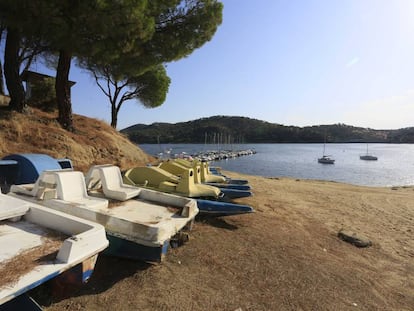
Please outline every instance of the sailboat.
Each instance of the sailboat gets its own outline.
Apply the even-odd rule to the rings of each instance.
[[[368,149],[368,142],[367,145],[366,154],[364,155],[360,155],[360,159],[363,160],[372,160],[370,161],[375,160],[373,161],[378,160],[378,159],[379,158],[373,155],[369,154]]]
[[[326,136],[326,133],[325,136],[323,148],[323,156],[320,158],[318,158],[318,163],[325,164],[334,164],[335,160],[330,156],[329,155],[325,155]]]

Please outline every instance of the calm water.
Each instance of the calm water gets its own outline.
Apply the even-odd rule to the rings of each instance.
[[[255,175],[271,177],[284,176],[298,178],[328,180],[368,186],[391,186],[414,185],[414,145],[408,144],[369,144],[369,153],[378,157],[378,161],[364,161],[359,159],[359,155],[366,153],[366,144],[326,144],[326,153],[332,156],[336,161],[334,165],[318,164],[316,159],[321,156],[323,151],[323,144],[246,144],[244,145],[233,146],[233,149],[254,149],[258,152],[254,155],[213,162],[211,166],[219,166],[226,170]],[[149,154],[155,155],[164,150],[171,149],[171,155],[185,152],[191,154],[196,152],[217,149],[215,145],[193,144],[166,144],[162,145],[142,144],[140,147]]]

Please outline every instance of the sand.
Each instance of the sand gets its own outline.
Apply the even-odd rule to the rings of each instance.
[[[377,188],[356,186],[332,182],[249,176],[226,172],[233,177],[248,179],[254,193],[253,197],[237,200],[255,207],[256,212],[252,214],[199,220],[194,226],[189,242],[183,246],[169,251],[165,261],[158,266],[120,259],[100,256],[93,276],[87,285],[65,298],[50,298],[44,285],[31,293],[47,310],[414,310],[414,187]],[[336,234],[343,228],[366,237],[372,241],[372,247],[360,248],[339,239]]]

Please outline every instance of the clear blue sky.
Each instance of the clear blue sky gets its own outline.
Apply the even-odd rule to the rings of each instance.
[[[187,58],[167,65],[168,74],[172,80],[166,102],[160,108],[146,109],[133,101],[126,102],[119,113],[119,129],[138,123],[168,122],[175,123],[216,115],[244,116],[280,124],[301,126],[340,123],[377,129],[391,129],[414,126],[414,0],[224,0],[223,22],[213,39]],[[110,105],[89,75],[73,67],[70,78],[78,83],[72,89],[73,112],[110,121]]]

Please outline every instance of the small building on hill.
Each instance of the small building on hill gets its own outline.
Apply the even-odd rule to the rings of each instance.
[[[48,79],[52,79],[55,80],[55,77],[35,72],[27,70],[26,70],[22,73],[21,77],[23,82],[25,82],[26,88],[26,99],[30,99],[32,97],[33,91],[37,86],[43,82]],[[69,81],[69,93],[71,88],[77,82]]]
[[[44,111],[52,111],[57,109],[57,104],[55,88],[55,77],[27,70],[23,72],[21,77],[23,82],[25,82],[26,86],[26,100],[28,105],[34,107],[38,108]],[[71,87],[76,83],[72,81],[69,81],[69,97],[71,93]]]

